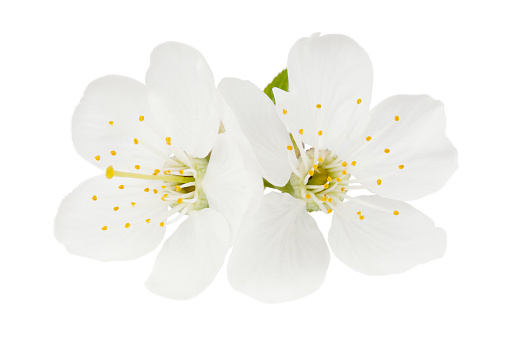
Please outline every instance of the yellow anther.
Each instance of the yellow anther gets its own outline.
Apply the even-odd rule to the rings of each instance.
[[[153,189],[153,193],[156,194],[158,193],[158,190],[157,189]]]
[[[327,201],[327,197],[325,196],[323,196],[321,200],[322,201],[324,202]]]
[[[119,209],[118,205],[117,207],[116,205],[113,209],[114,211],[118,211]]]
[[[144,121],[144,116],[139,116],[139,121]]]
[[[319,129],[318,134],[320,137],[323,133],[323,131],[321,130],[320,131]]]
[[[113,121],[109,121],[109,123],[112,127],[114,122]]]
[[[177,201],[178,204],[181,204],[183,201],[182,197],[181,199],[180,197]]]
[[[164,222],[160,222],[160,226],[163,227],[164,227],[165,223]]]
[[[160,173],[160,170],[159,169],[155,169],[153,174],[151,175],[156,175]]]
[[[341,192],[346,192],[345,187],[341,187]]]
[[[107,230],[107,226],[103,226],[102,229],[103,231]]]
[[[323,186],[325,190],[326,189],[329,188],[329,184],[327,183],[326,182]]]
[[[320,106],[322,105],[318,104],[317,103],[316,108],[320,109],[322,107]]]
[[[166,143],[169,145],[171,145],[171,138],[170,137],[166,137]]]
[[[329,175],[327,178],[328,183],[329,182],[333,181],[332,180],[332,179]]]
[[[340,182],[341,180],[338,176],[336,179],[337,182]]]
[[[289,151],[293,150],[293,147],[290,145],[288,145],[287,148]]]
[[[354,166],[356,166],[356,161],[352,161],[351,165]]]
[[[398,167],[399,169],[403,169],[404,167],[404,165],[399,165]]]
[[[346,169],[345,171],[344,169],[342,172],[342,175],[346,175],[347,173]]]
[[[136,138],[134,138],[134,144],[136,144],[136,146],[139,142],[140,141]]]
[[[329,197],[328,202],[331,203],[333,199],[331,197],[330,199]]]
[[[313,164],[313,166],[312,166],[315,171],[318,167],[318,165],[317,164]]]
[[[95,194],[92,198],[93,201],[97,201],[97,197]]]
[[[184,173],[184,171],[183,170],[179,170],[179,174],[183,175]]]
[[[105,173],[107,179],[112,179],[114,175],[114,170],[112,166],[108,166]]]
[[[391,150],[387,148],[383,151],[388,154],[390,151]]]
[[[399,215],[399,211],[395,210],[394,210],[393,214],[395,215]]]
[[[120,189],[124,189],[124,185],[119,185],[118,188]]]
[[[146,223],[150,223],[150,220],[152,219],[146,219]]]
[[[283,109],[283,114],[287,114],[287,110],[285,109]]]
[[[135,202],[131,202],[132,207],[134,207],[136,203]]]
[[[116,151],[113,150],[110,152],[112,156],[115,156],[116,155]]]
[[[366,137],[366,141],[370,141],[372,139],[371,136],[367,136],[369,137]]]
[[[161,200],[165,201],[165,199],[168,195],[169,194],[164,194],[161,198]]]
[[[299,134],[302,135],[303,135],[303,129],[299,129]]]
[[[145,192],[149,192],[149,188],[145,188],[144,190]]]
[[[357,99],[357,104],[360,104],[361,103],[361,99],[359,99],[361,98]]]
[[[332,213],[332,209],[328,209],[328,214]]]
[[[171,174],[171,171],[170,170],[166,170],[165,172],[164,170],[164,174],[169,175]]]
[[[362,216],[359,216],[360,221],[361,220],[364,220],[364,216],[360,215]]]
[[[397,116],[394,117],[395,121],[399,121],[399,116],[395,115]]]
[[[343,162],[342,165],[343,167],[347,167],[348,164],[345,162]]]
[[[134,166],[136,170],[139,170],[140,169],[140,165],[136,165]]]
[[[318,162],[323,163],[323,159],[324,158],[320,157],[318,158]]]
[[[125,226],[125,228],[129,228],[130,227],[130,223],[126,223]]]
[[[95,160],[99,161],[100,160],[100,156],[98,154],[96,157],[95,155]]]
[[[378,179],[377,182],[378,185],[381,185],[382,181],[381,179]]]
[[[361,213],[363,212],[359,211],[358,210],[357,215],[361,215]]]
[[[163,185],[161,187],[162,189],[166,189],[167,186]]]
[[[306,199],[310,199],[311,197],[311,195],[309,194],[307,194],[305,195]]]
[[[181,188],[178,184],[176,187],[176,191],[180,191],[181,189]]]
[[[313,170],[309,170],[308,173],[311,177],[312,176],[314,175],[314,171]]]

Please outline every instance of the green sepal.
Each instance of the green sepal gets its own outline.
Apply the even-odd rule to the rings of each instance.
[[[284,70],[280,72],[264,90],[264,92],[275,104],[275,99],[272,90],[274,88],[278,88],[285,91],[288,91],[289,84],[288,79],[287,69],[284,69]]]

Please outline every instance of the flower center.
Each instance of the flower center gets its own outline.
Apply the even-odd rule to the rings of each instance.
[[[180,212],[180,215],[169,222],[176,221],[192,210],[198,210],[209,207],[206,195],[201,186],[201,183],[207,169],[208,163],[208,159],[196,158],[190,158],[182,152],[179,156],[175,155],[171,156],[164,164],[161,169],[155,169],[152,174],[143,174],[119,171],[110,166],[106,170],[106,178],[110,179],[114,177],[122,177],[154,181],[159,181],[161,184],[160,188],[145,188],[144,191],[148,193],[152,192],[163,201],[168,203],[171,208],[170,216]]]
[[[299,163],[291,176],[290,181],[294,191],[294,196],[307,202],[307,211],[316,211],[320,210],[326,213],[331,213],[335,205],[343,201],[347,193],[348,181],[350,177],[349,168],[355,165],[355,161],[351,164],[339,161],[338,157],[327,150],[316,150],[312,148],[305,152],[303,156],[299,157]]]

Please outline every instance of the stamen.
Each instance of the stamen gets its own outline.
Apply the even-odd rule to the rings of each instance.
[[[114,211],[118,211],[119,209],[119,207],[117,206],[113,208]]]
[[[139,116],[139,121],[144,121],[144,116]]]
[[[137,138],[134,138],[134,144],[136,144],[136,146],[139,142]]]
[[[130,223],[126,223],[125,226],[125,228],[129,228],[130,227]]]
[[[92,198],[93,201],[97,201],[97,197],[95,194]]]
[[[399,121],[399,116],[396,115],[394,119],[396,120],[394,121]]]
[[[100,160],[100,156],[98,155],[94,157],[96,158],[95,159],[98,161]]]
[[[139,170],[140,169],[140,165],[136,165],[134,166],[136,170]]]
[[[114,170],[112,166],[109,166],[106,170],[106,178],[109,179],[113,178],[114,176],[119,177],[134,178],[139,179],[152,180],[165,181],[177,183],[186,183],[194,181],[194,177],[190,177],[186,176],[185,177],[173,175],[161,175],[155,174],[151,175],[145,174],[139,174],[120,171]],[[183,174],[183,170],[180,170],[181,174]]]
[[[103,226],[101,229],[104,231],[108,230],[107,229],[107,226]]]
[[[293,150],[293,146],[289,145],[287,146],[287,150],[292,151]]]
[[[120,189],[124,189],[124,185],[119,185],[118,188]]]
[[[132,207],[134,207],[136,203],[135,202],[131,202]]]
[[[109,123],[112,127],[114,122],[113,121],[109,121]]]
[[[115,156],[116,155],[116,151],[113,150],[110,152],[112,156]]]
[[[308,172],[309,176],[313,176],[314,175],[314,171],[313,170],[309,170]]]
[[[395,215],[399,215],[399,211],[396,210],[392,213]]]
[[[366,137],[366,141],[370,141],[372,139],[371,136],[367,136],[369,137]]]
[[[356,161],[352,161],[351,165],[354,166],[356,166]]]
[[[361,98],[357,99],[357,104],[360,104],[361,103],[361,99],[359,99]]]
[[[287,114],[287,110],[285,109],[283,109],[283,114],[287,115],[285,114]]]
[[[391,150],[387,148],[383,151],[388,154],[390,151]]]
[[[399,169],[403,169],[404,167],[404,165],[399,165],[398,167]]]
[[[380,185],[381,185],[382,181],[381,179],[377,179],[377,184]]]
[[[317,103],[316,108],[320,109],[322,107],[320,106],[322,105],[318,104]]]
[[[300,135],[303,135],[303,129],[300,129],[299,132]]]
[[[323,132],[322,130],[319,130],[318,133],[319,136],[322,136]]]

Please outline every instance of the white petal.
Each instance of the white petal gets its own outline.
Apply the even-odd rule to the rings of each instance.
[[[219,214],[211,209],[204,209],[199,211],[192,211],[189,216],[164,244],[157,258],[151,274],[146,283],[146,287],[155,294],[174,299],[189,299],[199,294],[208,287],[223,264],[228,249],[229,231],[226,220]]]
[[[148,105],[145,85],[129,78],[118,76],[107,76],[96,80],[88,86],[79,105],[74,112],[72,126],[73,142],[79,154],[92,163],[103,169],[111,165],[117,169],[126,170],[134,170],[134,165],[140,165],[142,169],[153,169],[164,164],[164,156],[171,154],[164,137],[160,136],[157,126],[154,122]],[[139,121],[142,116],[143,121]]]
[[[166,221],[168,212],[167,204],[161,201],[159,196],[153,193],[151,182],[133,179],[115,178],[109,180],[102,176],[98,176],[84,182],[62,201],[55,222],[54,230],[55,236],[71,253],[104,261],[117,260],[128,260],[137,258],[153,250],[161,242],[166,228],[159,224]],[[145,187],[151,188],[150,192],[144,192]],[[149,224],[145,221],[150,218]]]
[[[358,179],[371,191],[383,197],[400,200],[409,200],[416,199],[433,192],[441,188],[458,167],[457,160],[457,152],[445,134],[445,115],[442,103],[427,96],[398,95],[386,99],[372,110],[372,118],[365,131],[360,144],[366,147],[350,160],[354,160],[358,163],[352,170],[353,175]],[[372,140],[368,142],[364,139],[368,136],[372,136]],[[381,184],[377,185],[377,179],[381,179]],[[400,165],[404,166],[401,170]]]
[[[443,229],[434,226],[433,221],[425,215],[406,203],[382,198],[375,196],[364,196],[358,197],[359,201],[345,202],[342,214],[334,213],[332,224],[328,238],[331,249],[336,256],[351,268],[360,272],[371,275],[381,275],[399,273],[407,270],[415,266],[443,256],[446,248],[446,234]],[[366,205],[367,203],[379,206],[387,211],[382,211]],[[356,211],[360,211],[365,218],[361,221]],[[395,215],[393,211],[398,211],[400,215]]]
[[[167,42],[156,47],[151,54],[151,63],[146,75],[146,82],[148,90],[150,106],[158,121],[167,134],[172,138],[172,144],[194,157],[205,157],[211,149],[219,130],[219,117],[214,100],[216,91],[212,72],[202,55],[195,49],[183,44],[172,42]]]
[[[236,146],[231,136],[227,132],[219,135],[212,151],[210,161],[205,175],[202,182],[202,186],[206,195],[210,207],[217,211],[227,219],[232,232],[232,238],[236,234],[239,226],[247,212],[259,203],[263,194],[263,184],[262,179],[258,176],[245,165],[242,154]]]
[[[278,114],[293,133],[303,129],[303,140],[308,144],[325,148],[334,149],[334,145],[346,144],[356,123],[368,114],[371,97],[372,79],[372,67],[368,55],[356,42],[346,36],[338,35],[328,35],[322,36],[315,35],[299,40],[291,49],[288,59],[288,71],[290,96],[281,91],[275,90]],[[319,130],[324,134],[318,137]],[[287,110],[287,114],[283,114],[283,109]]]
[[[262,169],[262,176],[272,184],[278,186],[284,186],[288,181],[291,173],[291,169],[289,165],[287,146],[292,144],[289,134],[282,122],[278,118],[275,112],[275,106],[266,94],[249,81],[243,81],[238,79],[228,78],[222,80],[218,88],[224,98],[235,114],[241,132],[248,140]]]
[[[231,285],[237,290],[261,301],[269,303],[281,302],[299,298],[308,295],[319,288],[324,280],[330,257],[326,243],[314,220],[307,212],[305,208],[305,202],[295,199],[287,194],[281,194],[273,192],[265,196],[258,212],[240,232],[238,240],[235,244],[228,265],[228,274]]]

